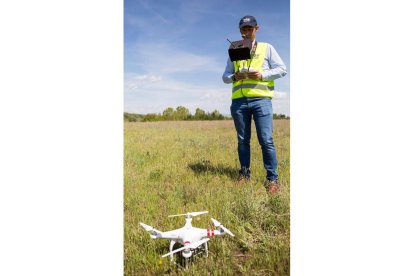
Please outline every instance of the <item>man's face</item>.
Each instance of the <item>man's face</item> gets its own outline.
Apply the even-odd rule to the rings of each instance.
[[[244,27],[240,28],[240,33],[243,35],[245,35],[245,38],[250,39],[255,39],[257,30],[258,30],[258,26],[254,27],[250,26],[242,26]]]

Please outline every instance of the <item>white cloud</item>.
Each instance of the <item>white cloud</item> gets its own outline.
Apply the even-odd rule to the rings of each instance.
[[[124,108],[126,112],[130,112],[143,114],[148,113],[160,113],[168,107],[176,107],[180,105],[189,108],[190,112],[194,113],[196,108],[201,108],[207,111],[219,110],[223,114],[229,115],[231,102],[231,85],[222,84],[221,77],[225,65],[223,61],[218,61],[212,57],[184,51],[177,45],[172,45],[165,43],[156,43],[144,44],[139,43],[134,46],[136,70],[131,69],[131,72],[126,72],[125,79],[125,87]],[[273,100],[275,113],[290,115],[289,99],[289,93],[277,91]],[[205,77],[209,78],[208,82]]]
[[[224,69],[223,61],[218,61],[214,58],[210,56],[196,54],[179,49],[178,45],[173,45],[166,43],[149,44],[147,43],[138,43],[135,47],[136,56],[134,62],[139,66],[141,71],[150,74],[163,74],[168,75],[176,73],[217,72],[218,73],[222,73]]]
[[[132,78],[138,81],[143,81],[148,82],[146,81],[153,82],[157,82],[162,80],[162,76],[158,75],[149,75],[146,74],[142,75],[137,75]]]
[[[215,4],[210,1],[195,0],[190,3],[174,3],[174,14],[170,10],[170,6],[148,0],[137,0],[139,13],[125,13],[126,25],[131,32],[126,32],[125,49],[124,106],[125,111],[137,113],[161,113],[166,107],[186,106],[192,113],[198,107],[208,111],[217,109],[223,114],[230,114],[229,108],[231,104],[231,85],[222,84],[221,76],[225,68],[227,43],[223,40],[225,45],[219,54],[214,50],[208,50],[207,45],[218,38],[217,31],[209,32],[197,27],[200,22],[211,15],[217,18],[217,13],[223,14],[231,11],[214,9]],[[290,94],[285,92],[277,91],[273,100],[275,112],[289,114],[290,110],[289,106]],[[289,75],[276,81],[276,87],[284,91],[289,91]],[[222,19],[235,15],[231,13]],[[262,35],[267,35],[264,28]],[[237,34],[237,18],[235,30]],[[226,28],[220,31],[228,32]],[[266,28],[271,32],[271,28]],[[199,32],[194,32],[195,28]]]
[[[230,104],[231,88],[219,82],[213,85],[207,84],[193,84],[188,82],[178,81],[172,78],[164,77],[158,77],[158,81],[146,81],[145,75],[135,75],[131,74],[125,78],[125,105],[124,107],[126,112],[145,113],[159,113],[168,107],[175,107],[181,105],[189,108],[191,112],[195,112],[195,108],[201,108],[206,111],[210,111],[217,109],[224,114],[229,114],[228,107]]]
[[[223,84],[220,79],[215,83],[211,84],[207,83],[198,83],[194,84],[187,82],[180,81],[164,76],[157,76],[133,74],[129,74],[125,80],[125,104],[124,108],[126,112],[138,113],[142,114],[151,113],[160,113],[168,107],[176,107],[180,105],[189,108],[190,112],[194,114],[196,108],[200,108],[210,112],[216,109],[220,111],[220,113],[228,115],[230,113],[229,108],[231,104],[231,85]],[[279,114],[282,113],[288,115],[290,114],[289,102],[290,98],[289,93],[285,92],[276,91],[275,96],[272,101],[274,106],[274,112]]]
[[[158,75],[138,74],[129,74],[129,75],[125,80],[124,87],[125,85],[125,92],[128,91],[134,91],[147,84],[148,83],[157,82],[162,81],[162,76]]]
[[[273,106],[273,112],[279,114],[284,114],[290,116],[290,93],[286,92],[279,91],[275,91],[275,94],[272,100]]]
[[[274,98],[275,96],[275,98],[284,99],[289,97],[288,92],[276,91],[275,92]]]
[[[224,69],[224,64],[209,56],[195,54],[190,52],[186,52],[176,47],[167,44],[159,43],[157,44],[137,44],[135,47],[135,63],[139,72],[126,72],[124,79],[124,90],[125,88],[124,107],[126,112],[145,113],[159,113],[168,107],[174,107],[181,105],[189,108],[191,112],[195,112],[195,108],[201,108],[208,112],[217,109],[224,114],[229,114],[228,107],[230,103],[231,90],[230,86],[224,85],[221,80],[221,75]],[[209,82],[205,81],[202,75],[207,75],[210,79],[213,73],[217,75],[217,79]]]

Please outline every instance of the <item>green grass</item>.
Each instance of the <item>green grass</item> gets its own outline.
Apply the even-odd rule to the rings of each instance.
[[[290,271],[290,138],[289,120],[274,120],[274,138],[279,164],[278,170],[281,186],[281,193],[275,197],[268,196],[263,186],[265,177],[260,146],[253,127],[251,146],[251,182],[240,187],[235,183],[238,173],[239,163],[237,153],[237,140],[233,121],[211,121],[131,123],[125,123],[124,134],[124,275],[241,275],[289,275]],[[167,215],[206,210],[210,213],[193,218],[193,226],[201,228],[214,228],[209,218],[214,217],[233,232],[236,236],[213,237],[209,243],[209,258],[198,258],[187,271],[169,262],[169,258],[160,258],[168,251],[169,241],[164,239],[152,240],[138,222],[143,222],[163,231],[175,229],[184,226],[184,217],[168,218]]]

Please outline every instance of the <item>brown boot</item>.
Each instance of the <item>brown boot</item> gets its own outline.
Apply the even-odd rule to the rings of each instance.
[[[250,181],[250,177],[248,176],[243,175],[239,175],[237,179],[237,183],[239,184],[243,184]]]
[[[267,180],[264,185],[268,193],[272,195],[276,195],[280,190],[280,186],[278,180],[273,180],[271,181]]]
[[[239,175],[237,179],[237,183],[239,184],[243,184],[249,181],[250,181],[250,170],[247,168],[241,168],[243,169],[239,170]]]

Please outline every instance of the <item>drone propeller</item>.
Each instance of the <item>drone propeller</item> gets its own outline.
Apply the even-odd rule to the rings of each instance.
[[[150,237],[153,239],[154,239],[158,238],[162,236],[162,232],[156,229],[151,226],[145,224],[141,222],[140,223],[140,224],[146,231],[150,233]]]
[[[153,229],[153,227],[145,224],[141,222],[140,221],[140,225],[147,231],[152,231]]]
[[[215,227],[218,227],[226,233],[233,237],[234,237],[234,234],[229,230],[225,227],[218,221],[213,218],[210,219],[212,220]]]
[[[199,241],[189,244],[188,244],[183,247],[177,249],[166,254],[162,256],[162,258],[166,257],[181,251],[188,249],[194,249],[205,243],[209,241],[209,238],[206,238]]]
[[[172,217],[183,216],[192,217],[197,216],[199,215],[208,213],[208,211],[202,211],[198,212],[191,212],[184,214],[170,215],[167,217]]]

